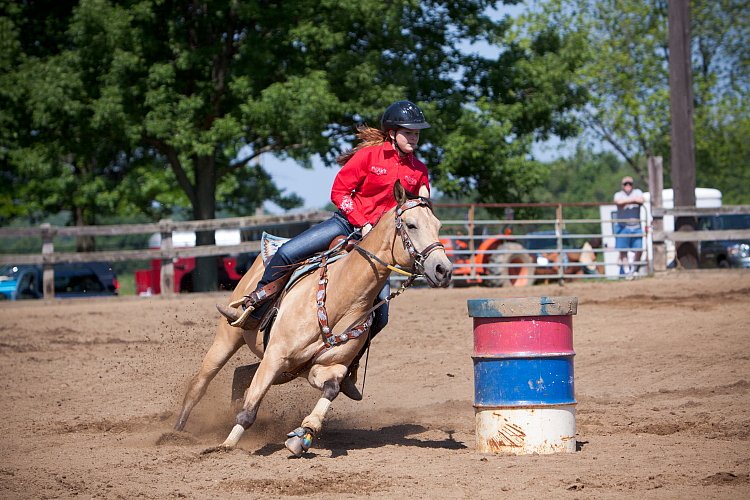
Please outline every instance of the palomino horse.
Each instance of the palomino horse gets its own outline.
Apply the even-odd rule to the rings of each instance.
[[[245,343],[262,360],[245,394],[242,410],[237,414],[236,424],[220,448],[235,447],[244,431],[254,423],[261,400],[272,385],[289,379],[290,374],[306,376],[309,383],[323,393],[311,414],[306,417],[299,428],[289,434],[286,446],[296,457],[308,450],[313,436],[321,430],[323,421],[330,404],[339,395],[341,382],[347,374],[349,365],[366,343],[367,335],[354,336],[347,328],[361,322],[389,277],[393,266],[398,265],[424,275],[430,287],[445,287],[449,285],[452,267],[438,238],[440,223],[433,213],[428,201],[423,197],[408,198],[405,189],[397,181],[394,191],[398,206],[384,214],[379,222],[359,244],[360,251],[352,251],[327,269],[327,299],[325,303],[331,335],[340,342],[326,345],[315,305],[320,292],[318,272],[304,277],[288,291],[281,304],[265,350],[262,332],[231,327],[222,317],[213,342],[204,358],[200,369],[190,382],[175,429],[183,430],[191,410],[204,394],[209,383],[230,357]],[[235,300],[252,291],[262,275],[263,263],[259,257],[237,286],[231,299]]]

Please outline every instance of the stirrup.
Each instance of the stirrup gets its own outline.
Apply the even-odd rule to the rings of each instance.
[[[229,303],[228,306],[234,308],[239,308],[244,304],[247,299],[248,298],[244,296],[239,299],[236,300]]]
[[[251,330],[258,327],[259,322],[260,321],[250,315],[253,311],[255,309],[251,307],[244,310],[244,311],[238,308],[233,308],[220,304],[216,304],[217,309],[227,320],[231,326],[241,328],[247,330]]]
[[[246,329],[250,329],[255,326],[260,322],[249,315],[253,312],[254,308],[246,308],[242,313],[238,319],[230,323],[231,326]],[[255,323],[255,325],[252,324]]]

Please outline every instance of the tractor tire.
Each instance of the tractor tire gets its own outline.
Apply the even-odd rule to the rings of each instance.
[[[535,280],[534,275],[536,269],[532,266],[533,260],[524,247],[518,243],[509,242],[501,245],[496,248],[498,250],[511,251],[515,253],[492,254],[489,259],[490,264],[500,265],[500,267],[493,266],[491,270],[492,274],[500,277],[495,278],[484,278],[483,283],[488,286],[493,287],[520,287],[533,285]],[[507,267],[506,264],[525,264],[521,267]]]

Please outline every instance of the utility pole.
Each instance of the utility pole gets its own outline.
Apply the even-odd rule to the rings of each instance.
[[[690,25],[689,0],[668,0],[669,72],[671,123],[671,178],[674,191],[674,207],[695,207],[696,200],[695,196],[696,178],[693,126],[693,103],[690,40]],[[683,242],[676,245],[677,260],[682,267],[692,269],[697,267],[698,259],[696,242]],[[677,217],[675,221],[675,230],[694,230],[696,226],[696,217]]]

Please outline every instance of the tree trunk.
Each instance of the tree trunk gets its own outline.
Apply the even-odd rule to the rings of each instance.
[[[94,236],[88,235],[80,235],[76,237],[76,252],[92,252],[96,250]],[[74,226],[80,226],[93,225],[93,219],[89,216],[89,212],[85,207],[76,206],[74,209]]]
[[[201,220],[214,219],[216,212],[216,171],[213,157],[196,157],[194,161],[196,201],[193,208],[195,220]],[[194,291],[202,292],[218,290],[218,267],[221,263],[221,258],[216,256],[196,257],[196,265],[193,278]],[[196,245],[215,245],[215,231],[198,231],[196,235]]]
[[[668,4],[669,38],[670,104],[671,110],[671,178],[674,191],[674,207],[695,207],[695,189],[696,181],[693,127],[693,103],[690,50],[689,0],[670,0]],[[696,268],[698,264],[697,245],[693,242],[683,242],[676,245],[677,260],[683,267],[691,269]],[[679,217],[674,220],[676,231],[694,230],[696,226],[696,219],[692,217]]]

